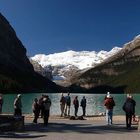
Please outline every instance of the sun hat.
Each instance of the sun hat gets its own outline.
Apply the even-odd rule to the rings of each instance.
[[[17,96],[18,98],[21,97],[21,94],[18,94]]]
[[[107,95],[110,95],[110,92],[107,92]]]
[[[132,95],[128,94],[127,93],[127,98],[132,98]]]
[[[108,93],[107,98],[111,98],[111,95],[109,94]]]

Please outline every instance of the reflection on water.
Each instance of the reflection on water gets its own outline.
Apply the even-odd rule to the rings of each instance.
[[[86,96],[87,102],[86,114],[91,115],[99,114],[100,113],[105,112],[105,109],[103,103],[104,97],[105,95],[103,94],[71,94],[71,99],[73,102],[74,97],[77,95],[78,95],[79,102],[81,100],[83,96]],[[36,94],[22,94],[22,95],[23,113],[28,114],[32,113],[32,104],[35,97],[40,98],[41,96],[41,94],[34,93]],[[8,94],[3,96],[4,100],[3,111],[5,113],[12,113],[14,112],[13,105],[14,100],[16,96],[16,94]],[[120,94],[114,94],[113,97],[115,101],[116,105],[114,109],[114,114],[117,115],[121,115],[125,113],[122,110],[122,106],[126,98],[126,95]],[[48,94],[52,101],[51,111],[51,115],[59,115],[60,113],[60,106],[59,102],[60,100],[61,94],[56,94],[52,93],[54,94]],[[140,115],[140,95],[138,94],[136,95],[134,95],[133,98],[135,99],[136,103],[136,115]],[[71,104],[71,115],[74,115],[74,108],[72,103]],[[83,108],[79,107],[78,115],[82,115],[82,109]]]

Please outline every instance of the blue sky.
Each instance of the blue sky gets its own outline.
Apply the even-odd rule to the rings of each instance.
[[[91,51],[109,50],[116,46],[122,47],[123,44],[131,40],[140,33],[140,0],[0,0],[0,11],[7,19],[15,30],[19,38],[27,50],[27,55],[32,56],[41,53],[48,54],[60,52],[70,50],[80,51],[84,50]]]

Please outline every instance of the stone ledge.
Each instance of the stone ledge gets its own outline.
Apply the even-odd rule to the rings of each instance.
[[[24,129],[24,116],[19,117],[21,116],[7,115],[0,115],[0,130],[3,131],[23,131]]]

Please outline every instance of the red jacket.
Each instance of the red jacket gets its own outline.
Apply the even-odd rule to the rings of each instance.
[[[104,107],[105,105],[107,109],[113,109],[114,105],[115,107],[115,103],[113,99],[114,98],[106,98],[104,102]]]

